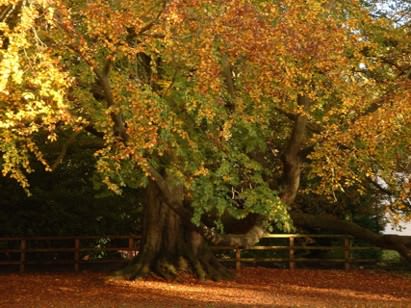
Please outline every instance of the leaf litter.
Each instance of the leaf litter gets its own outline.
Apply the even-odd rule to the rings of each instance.
[[[74,273],[46,273],[4,274],[0,275],[0,307],[147,307],[315,307],[411,307],[411,276],[394,274],[382,271],[358,270],[345,271],[341,270],[311,270],[301,269],[291,270],[248,267],[241,269],[233,280],[216,282],[210,281],[199,281],[188,275],[182,275],[177,281],[169,282],[154,277],[135,281],[115,280],[105,273],[88,272]]]

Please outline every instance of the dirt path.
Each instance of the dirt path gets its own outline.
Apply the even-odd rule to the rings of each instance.
[[[214,282],[199,282],[187,277],[183,281],[171,283],[153,279],[132,282],[107,279],[105,275],[100,273],[28,274],[21,275],[17,274],[0,275],[0,307],[162,307],[411,307],[411,278],[382,272],[323,270],[279,270],[256,268],[248,268],[241,270],[234,281]]]

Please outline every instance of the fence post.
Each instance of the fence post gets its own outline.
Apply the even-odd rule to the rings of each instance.
[[[131,260],[135,254],[135,249],[134,238],[130,237],[128,240],[128,247],[129,245],[128,250],[129,248],[128,253],[128,259]]]
[[[296,265],[295,262],[295,243],[294,238],[295,237],[291,236],[289,238],[289,269],[293,270],[293,268],[294,270]]]
[[[241,268],[241,250],[240,248],[236,248],[235,251],[236,267],[236,271],[239,271]]]
[[[80,255],[80,240],[79,238],[75,238],[75,242],[74,257],[74,268],[75,272],[77,272],[79,271]]]
[[[26,257],[27,243],[25,239],[21,239],[20,242],[20,272],[23,273],[25,271]]]
[[[345,262],[344,264],[345,270],[349,270],[351,266],[351,239],[349,238],[344,238],[344,258]]]

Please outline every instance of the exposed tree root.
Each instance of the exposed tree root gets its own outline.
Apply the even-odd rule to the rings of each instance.
[[[222,265],[220,263],[210,252],[206,255],[195,258],[191,255],[190,257],[180,257],[176,259],[171,259],[164,257],[157,258],[150,263],[139,258],[134,259],[129,265],[113,274],[114,277],[129,280],[133,280],[150,276],[160,277],[166,280],[173,280],[178,279],[179,275],[183,274],[189,274],[194,276],[201,280],[211,279],[212,280],[217,281],[225,279],[229,279],[233,277],[233,273]]]

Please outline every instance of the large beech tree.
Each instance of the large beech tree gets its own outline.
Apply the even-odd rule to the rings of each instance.
[[[95,153],[101,180],[119,194],[124,186],[145,186],[147,193],[144,218],[144,237],[140,255],[121,273],[131,279],[153,271],[170,279],[181,270],[190,270],[200,277],[217,279],[228,275],[209,249],[207,244],[245,247],[256,243],[271,226],[290,231],[294,226],[319,228],[348,233],[381,246],[398,250],[404,258],[411,260],[411,240],[399,237],[381,236],[350,222],[328,214],[313,215],[304,212],[304,197],[317,197],[338,208],[338,196],[353,189],[360,193],[379,193],[387,198],[387,209],[393,218],[406,217],[410,212],[410,183],[404,168],[409,168],[411,115],[410,28],[406,21],[396,25],[391,19],[374,16],[362,2],[354,0],[258,0],[142,0],[138,1],[0,0],[0,73],[0,148],[3,175],[13,177],[29,192],[26,174],[31,171],[30,160],[36,157],[49,171],[56,167],[67,149],[63,148],[56,162],[50,163],[33,137],[46,134],[48,142],[55,142],[59,131],[73,132],[67,144],[75,142],[77,134],[90,134],[100,146]]]

